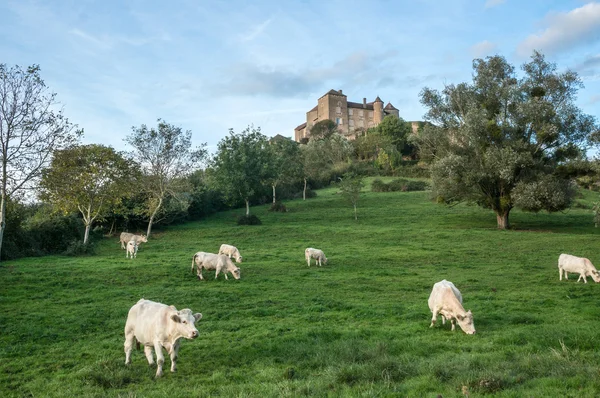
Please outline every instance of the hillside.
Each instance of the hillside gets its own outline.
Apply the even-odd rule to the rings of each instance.
[[[577,276],[558,282],[557,257],[562,252],[588,257],[599,266],[598,235],[590,209],[576,209],[554,215],[513,212],[510,219],[515,231],[497,231],[494,213],[472,206],[443,207],[428,200],[428,192],[365,193],[359,204],[357,223],[351,207],[331,188],[318,191],[318,198],[287,202],[289,213],[269,213],[266,206],[251,209],[264,223],[259,226],[237,226],[234,218],[244,210],[220,213],[202,221],[173,227],[150,238],[134,260],[126,260],[116,237],[100,242],[97,256],[31,258],[0,263],[0,389],[3,396],[118,396],[129,397],[222,396],[268,397],[291,396],[462,396],[465,391],[472,397],[493,393],[499,396],[596,396],[600,388],[600,346],[598,329],[600,288],[589,277],[588,284],[576,283]],[[204,313],[198,327],[200,338],[181,343],[177,373],[169,373],[167,357],[164,378],[155,380],[142,351],[134,351],[131,367],[124,366],[123,329],[129,308],[141,297]],[[448,278],[461,290],[466,308],[473,311],[477,335],[468,336],[461,331],[451,332],[448,324],[429,329],[431,314],[426,303],[433,283]],[[190,272],[192,255],[198,251],[216,252],[222,242],[236,245],[242,253],[241,280],[213,279],[213,273],[201,283]],[[330,261],[324,267],[307,266],[304,260],[305,247],[322,248]],[[588,192],[583,202],[596,199]]]

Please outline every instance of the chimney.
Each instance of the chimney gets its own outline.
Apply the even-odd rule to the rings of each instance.
[[[338,90],[340,94],[344,94],[343,93],[342,89],[340,89]]]
[[[363,98],[363,108],[367,109],[366,108],[366,98]]]

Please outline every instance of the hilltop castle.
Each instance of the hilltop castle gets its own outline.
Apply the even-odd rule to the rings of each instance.
[[[372,102],[367,103],[365,97],[361,103],[347,101],[347,96],[343,94],[342,90],[337,91],[332,89],[328,92],[318,99],[318,105],[306,113],[306,122],[298,126],[294,130],[294,138],[298,143],[303,138],[308,137],[312,126],[317,122],[328,119],[334,121],[342,134],[349,139],[355,139],[357,130],[365,130],[369,128],[377,126],[383,119],[386,115],[394,115],[399,118],[399,111],[390,103],[384,106],[383,101],[378,97]]]

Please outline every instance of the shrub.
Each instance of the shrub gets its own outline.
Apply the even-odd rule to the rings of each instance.
[[[371,186],[371,190],[374,192],[388,192],[389,190],[389,186],[379,179],[374,179],[372,182]]]
[[[238,225],[260,225],[262,224],[259,218],[255,215],[243,215],[238,217],[237,222]]]
[[[411,181],[404,179],[396,179],[387,184],[379,179],[374,179],[371,187],[373,192],[396,192],[401,191],[405,192],[412,191],[423,191],[429,189],[429,184],[424,181]]]
[[[287,210],[286,206],[282,203],[278,201],[274,203],[271,206],[268,210],[268,211],[275,212],[287,212]]]
[[[95,252],[95,248],[92,242],[84,244],[82,240],[74,240],[70,242],[70,243],[64,253],[65,255],[70,256],[93,255]]]
[[[424,191],[429,189],[429,185],[427,182],[423,181],[407,181],[405,185],[402,190],[405,191]]]

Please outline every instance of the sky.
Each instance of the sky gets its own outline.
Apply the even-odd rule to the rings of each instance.
[[[260,127],[264,135],[293,137],[293,128],[306,121],[306,112],[315,106],[318,98],[331,89],[341,90],[352,102],[373,101],[377,96],[395,106],[404,120],[422,120],[426,111],[418,99],[422,87],[441,89],[447,84],[471,81],[473,59],[499,54],[519,69],[537,49],[561,71],[575,70],[586,87],[579,91],[577,104],[586,113],[600,117],[600,1],[567,0],[280,0],[276,1],[112,0],[0,0],[0,63],[24,66],[37,64],[50,91],[55,92],[66,117],[85,131],[83,143],[101,143],[122,151],[129,149],[123,139],[143,123],[152,128],[159,118],[192,133],[194,146],[206,143],[212,152],[231,127],[237,133],[250,126]]]

